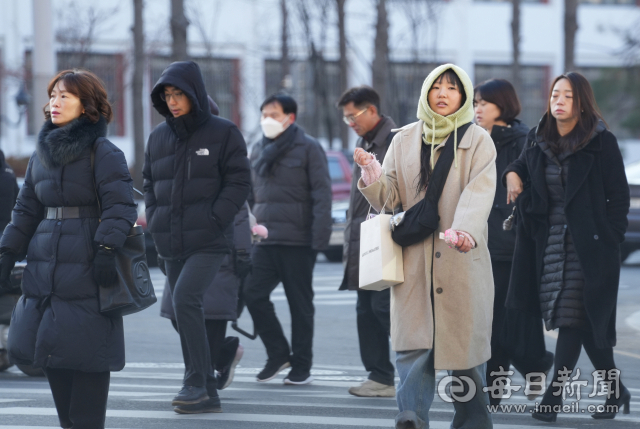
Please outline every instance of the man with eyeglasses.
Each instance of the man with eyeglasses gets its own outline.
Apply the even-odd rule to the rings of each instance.
[[[151,132],[148,140],[143,171],[147,224],[157,247],[160,269],[166,274],[173,299],[173,304],[185,366],[183,387],[171,403],[177,413],[222,412],[217,390],[217,383],[211,362],[203,309],[204,293],[213,281],[225,257],[230,251],[228,243],[233,242],[233,219],[245,202],[250,189],[250,172],[245,141],[239,130],[232,122],[211,114],[208,98],[200,68],[194,61],[173,62],[162,74],[152,90],[151,98],[155,109],[167,119]]]
[[[390,332],[390,290],[378,291],[359,290],[360,225],[366,218],[370,206],[356,185],[360,176],[358,167],[354,164],[347,222],[344,234],[343,259],[345,266],[344,277],[339,290],[356,290],[358,295],[356,308],[359,342],[362,362],[369,373],[368,379],[361,384],[350,388],[348,392],[355,396],[368,397],[395,397],[394,374],[394,367],[390,360],[389,338]],[[337,104],[342,109],[344,122],[353,129],[360,138],[356,145],[373,154],[381,164],[395,133],[391,130],[397,127],[392,119],[379,113],[380,97],[373,88],[365,85],[349,89],[343,94]]]
[[[267,227],[269,236],[254,246],[252,253],[253,271],[243,291],[243,297],[254,322],[257,332],[265,346],[268,358],[265,367],[257,376],[257,381],[266,382],[273,379],[286,368],[292,368],[284,379],[284,384],[297,385],[309,384],[313,379],[311,375],[314,315],[312,279],[317,252],[328,246],[331,233],[331,184],[326,155],[319,143],[296,124],[297,104],[293,98],[284,94],[276,94],[267,98],[261,105],[261,126],[264,137],[252,148],[251,157],[253,188],[253,212],[258,223]],[[281,281],[290,307],[292,332],[290,348],[269,296]]]

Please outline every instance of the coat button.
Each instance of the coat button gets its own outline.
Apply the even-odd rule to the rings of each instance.
[[[441,257],[441,253],[440,252],[436,252],[435,256],[437,257],[435,258],[440,258]]]
[[[60,220],[58,223],[57,221],[57,225],[61,225],[61,224]]]
[[[594,235],[594,239],[597,240],[599,239],[599,236],[598,235]]]
[[[437,288],[436,291],[439,295],[440,294],[443,292],[443,289],[441,288]]]

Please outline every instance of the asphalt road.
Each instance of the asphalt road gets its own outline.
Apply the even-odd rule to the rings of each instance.
[[[316,429],[394,427],[393,420],[397,411],[395,399],[356,398],[347,393],[348,387],[364,380],[366,375],[360,360],[355,323],[355,293],[336,291],[342,276],[342,265],[318,261],[314,278],[316,314],[316,333],[314,343],[314,383],[306,386],[286,386],[281,382],[286,373],[269,383],[257,383],[254,376],[263,366],[266,359],[262,343],[241,339],[245,352],[232,385],[220,393],[224,412],[220,414],[178,415],[173,412],[170,401],[180,388],[183,368],[178,338],[169,321],[159,317],[159,306],[125,318],[127,365],[123,371],[112,374],[106,428],[236,428],[240,429],[311,428]],[[595,421],[588,415],[587,407],[605,402],[601,397],[588,398],[593,389],[592,367],[584,353],[577,365],[581,370],[580,380],[587,380],[577,412],[560,415],[556,424],[545,424],[531,419],[531,403],[519,391],[502,403],[508,406],[525,405],[525,411],[498,412],[493,415],[495,429],[544,427],[581,428],[640,428],[640,252],[622,270],[618,312],[618,344],[615,355],[624,381],[632,393],[631,414],[617,417],[614,421]],[[51,395],[45,379],[27,377],[14,367],[0,374],[0,429],[39,429],[59,427]],[[448,428],[454,408],[436,396],[430,415],[432,429]],[[281,287],[274,292],[275,305],[286,332],[290,331],[288,307]],[[151,272],[158,295],[162,294],[164,278],[157,268]],[[250,319],[246,313],[239,322],[243,328],[252,328]],[[549,349],[554,350],[555,340],[553,331],[546,336]],[[517,373],[512,379],[513,386],[524,382]],[[566,403],[575,402],[575,396]]]

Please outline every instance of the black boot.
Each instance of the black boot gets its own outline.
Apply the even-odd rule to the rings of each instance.
[[[630,414],[630,402],[631,396],[629,391],[626,387],[622,386],[621,393],[618,398],[612,397],[608,398],[605,402],[603,411],[599,411],[591,415],[593,419],[613,419],[622,406],[624,406],[623,410],[623,414]]]

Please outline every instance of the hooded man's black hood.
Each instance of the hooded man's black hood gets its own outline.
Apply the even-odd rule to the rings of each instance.
[[[189,132],[211,117],[209,105],[208,97],[200,68],[197,63],[190,61],[182,61],[170,64],[163,72],[152,90],[151,95],[152,102],[154,107],[160,114],[166,118],[168,124],[174,127],[179,127],[178,123],[182,122]],[[192,108],[191,112],[178,118],[174,118],[165,102],[160,98],[160,94],[164,91],[164,87],[168,85],[173,86],[183,91],[190,100],[192,104]]]

